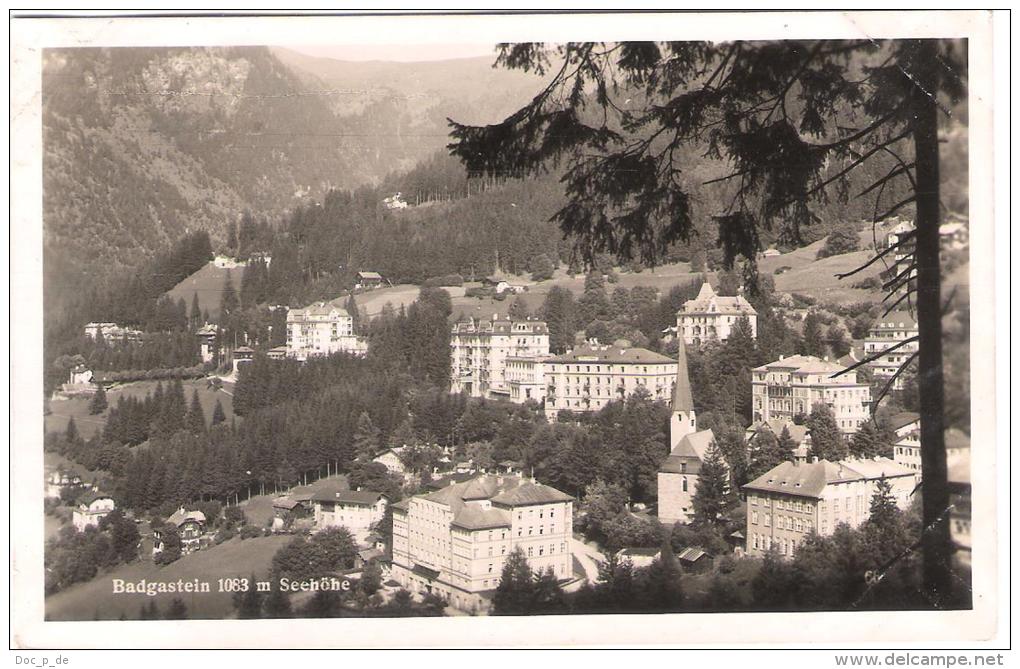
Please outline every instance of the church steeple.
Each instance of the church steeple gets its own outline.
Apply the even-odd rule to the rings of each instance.
[[[671,452],[682,441],[684,437],[697,431],[696,417],[690,383],[685,344],[682,337],[678,337],[678,370],[672,398],[672,413],[670,425],[670,442]]]

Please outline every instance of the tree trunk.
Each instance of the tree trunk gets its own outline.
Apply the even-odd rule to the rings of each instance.
[[[937,75],[934,71],[938,61],[934,42],[926,41],[919,49],[921,53],[913,65],[916,78],[913,93],[914,123],[913,128],[916,162],[916,228],[915,257],[917,265],[917,305],[919,336],[918,377],[921,432],[923,519],[922,549],[923,557],[923,587],[935,606],[941,606],[950,601],[952,581],[950,562],[952,554],[948,517],[949,500],[944,432],[944,395],[942,353],[941,292],[939,219],[939,155],[936,101],[933,97]]]

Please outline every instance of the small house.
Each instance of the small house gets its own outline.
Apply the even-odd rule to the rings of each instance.
[[[680,563],[681,567],[685,573],[704,573],[712,568],[713,561],[711,556],[701,549],[696,547],[688,547],[681,551],[677,556]]]
[[[372,271],[358,271],[355,286],[356,289],[369,290],[381,287],[385,281],[379,273]]]
[[[203,512],[196,510],[187,512],[182,505],[178,510],[167,519],[167,524],[176,528],[180,537],[182,553],[189,553],[199,549],[207,520]],[[153,535],[154,545],[153,554],[163,551],[162,531],[154,528]]]
[[[658,548],[642,548],[626,548],[619,550],[616,554],[618,561],[622,562],[629,559],[634,568],[641,568],[650,566],[660,555],[662,551]]]
[[[112,497],[96,492],[92,492],[80,499],[78,505],[72,512],[72,523],[77,531],[82,532],[88,527],[97,527],[102,519],[115,509],[115,503]]]
[[[366,532],[383,518],[388,501],[383,493],[360,490],[339,490],[317,494],[312,497],[314,511],[315,525],[317,529],[342,526],[353,532]]]
[[[381,464],[385,466],[389,472],[400,475],[405,475],[407,472],[406,467],[400,457],[404,447],[397,447],[387,449],[374,457],[372,461]]]

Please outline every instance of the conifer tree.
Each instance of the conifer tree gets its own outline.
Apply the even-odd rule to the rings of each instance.
[[[264,617],[272,619],[289,618],[293,615],[289,594],[281,589],[278,578],[272,580],[272,587],[263,604]]]
[[[573,346],[575,333],[579,327],[578,323],[577,306],[572,293],[564,287],[556,285],[551,288],[546,296],[542,309],[542,317],[548,327],[550,338],[550,352],[561,354]]]
[[[248,587],[246,591],[235,592],[234,597],[234,604],[239,619],[256,619],[261,617],[263,596],[256,587],[257,581],[254,573],[248,578]]]
[[[108,408],[108,403],[106,393],[103,384],[97,384],[97,389],[89,402],[88,409],[90,415],[97,415],[102,413]]]
[[[225,412],[219,399],[217,398],[213,411],[211,421],[212,426],[218,425],[226,420]]]
[[[362,334],[363,325],[361,316],[354,294],[350,293],[345,305],[345,309],[352,318],[352,325],[354,334],[358,335]]]
[[[183,620],[188,619],[188,613],[187,606],[181,598],[175,597],[170,604],[165,615],[165,620]]]
[[[202,313],[197,293],[198,291],[194,292],[189,316],[191,329],[196,329],[200,327],[204,324],[202,318]]]
[[[236,311],[239,305],[237,294],[231,278],[231,274],[228,270],[225,276],[221,297],[220,310],[220,323],[225,324],[230,315]]]
[[[74,444],[80,440],[80,436],[73,415],[69,420],[65,430],[65,438],[69,444]]]
[[[522,549],[518,545],[506,558],[499,583],[493,597],[493,614],[498,615],[526,615],[532,612],[535,599],[536,590],[534,576]]]
[[[811,450],[810,457],[836,462],[845,459],[848,455],[847,443],[839,428],[831,408],[823,402],[815,404],[806,422],[811,440]]]
[[[380,446],[380,430],[376,427],[368,413],[363,411],[358,417],[356,429],[353,438],[353,442],[354,452],[359,460],[370,460],[378,453]],[[399,446],[404,444],[396,444]]]
[[[826,345],[823,336],[821,318],[816,312],[812,311],[805,318],[803,324],[803,351],[805,355],[810,355],[822,358],[827,355]]]
[[[186,428],[193,434],[203,434],[206,430],[206,425],[204,413],[199,398],[197,389],[194,388],[190,405],[186,415],[185,422]]]
[[[695,522],[707,525],[718,525],[725,522],[727,512],[731,510],[736,502],[731,489],[729,471],[714,440],[706,452],[699,471],[692,503]]]

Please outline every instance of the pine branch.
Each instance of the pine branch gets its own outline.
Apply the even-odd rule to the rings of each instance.
[[[843,273],[838,273],[834,276],[839,280],[849,277],[862,271],[905,243],[911,239],[915,234],[914,230],[907,233],[905,233],[896,243],[888,247],[864,264],[850,271]]]
[[[878,352],[838,372],[831,374],[829,378],[836,378],[860,367],[876,360],[887,354],[896,350],[907,344],[918,341],[918,336],[915,336],[902,340],[895,345]]]

